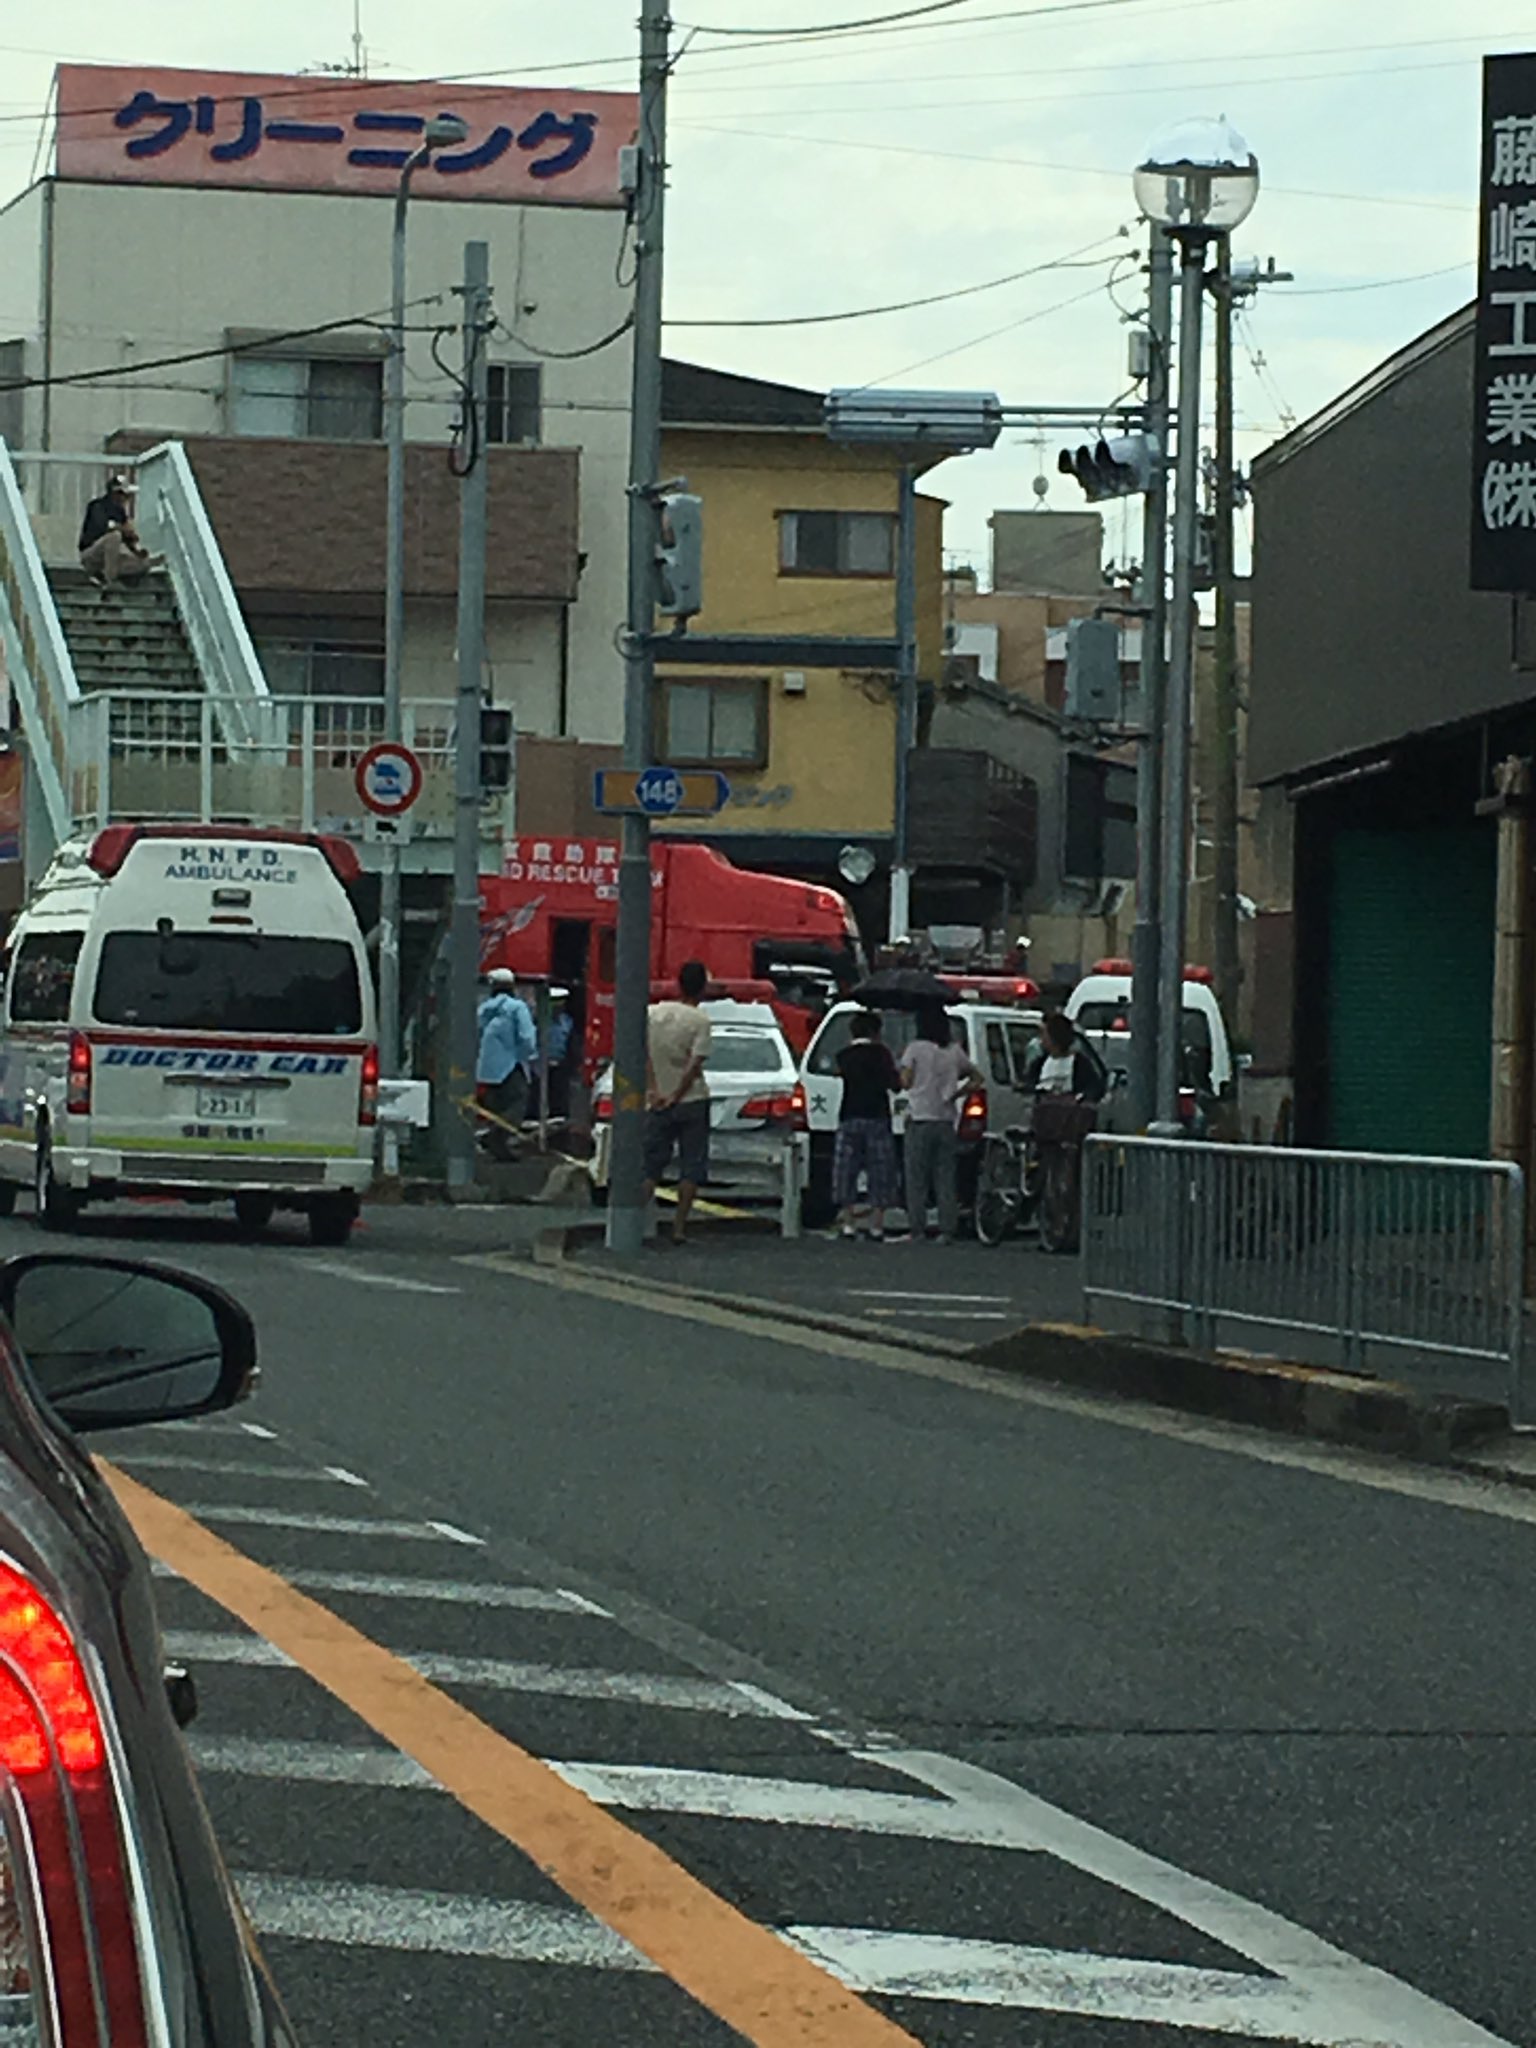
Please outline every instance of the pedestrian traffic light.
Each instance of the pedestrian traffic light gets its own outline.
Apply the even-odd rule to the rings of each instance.
[[[1156,438],[1142,433],[1091,442],[1060,453],[1057,466],[1061,474],[1075,477],[1090,502],[1145,492],[1150,487],[1161,455]]]
[[[701,611],[703,601],[703,501],[699,496],[680,491],[661,495],[657,500],[658,516],[656,609],[667,615],[686,619]]]
[[[480,713],[479,781],[482,792],[500,794],[508,790],[512,785],[514,736],[512,710],[483,704]]]

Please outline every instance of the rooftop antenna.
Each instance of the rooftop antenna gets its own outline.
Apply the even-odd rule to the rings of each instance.
[[[353,23],[350,58],[338,64],[322,62],[304,67],[300,75],[320,74],[364,78],[368,76],[367,51],[362,28],[362,0],[353,0]]]

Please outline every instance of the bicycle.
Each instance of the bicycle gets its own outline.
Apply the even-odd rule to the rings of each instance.
[[[1033,1139],[1040,1166],[1039,1227],[1042,1248],[1055,1254],[1077,1251],[1081,1234],[1083,1148],[1086,1137],[1097,1127],[1098,1105],[1073,1097],[1057,1095],[1039,1097],[1034,1108]]]
[[[988,1135],[980,1163],[974,1206],[974,1229],[980,1243],[996,1247],[1031,1217],[1038,1203],[1040,1191],[1040,1165],[1029,1128],[1014,1125],[1001,1134]]]

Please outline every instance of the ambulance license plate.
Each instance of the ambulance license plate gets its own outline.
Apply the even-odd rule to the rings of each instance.
[[[200,1087],[197,1092],[197,1114],[201,1121],[250,1122],[257,1116],[256,1091],[249,1089]]]

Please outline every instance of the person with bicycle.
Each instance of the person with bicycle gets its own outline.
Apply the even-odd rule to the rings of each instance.
[[[1074,1024],[1063,1012],[1048,1012],[1042,1022],[1042,1046],[1027,1068],[1026,1087],[1031,1095],[1069,1095],[1081,1102],[1098,1104],[1107,1092],[1108,1079],[1106,1069],[1094,1050],[1078,1036]]]
[[[1043,1249],[1054,1252],[1076,1251],[1081,1231],[1081,1182],[1083,1143],[1097,1121],[1097,1106],[1107,1091],[1108,1077],[1102,1062],[1062,1012],[1051,1012],[1042,1021],[1042,1048],[1030,1064],[1026,1082],[1034,1098],[1032,1143],[1038,1163],[1040,1243]]]

